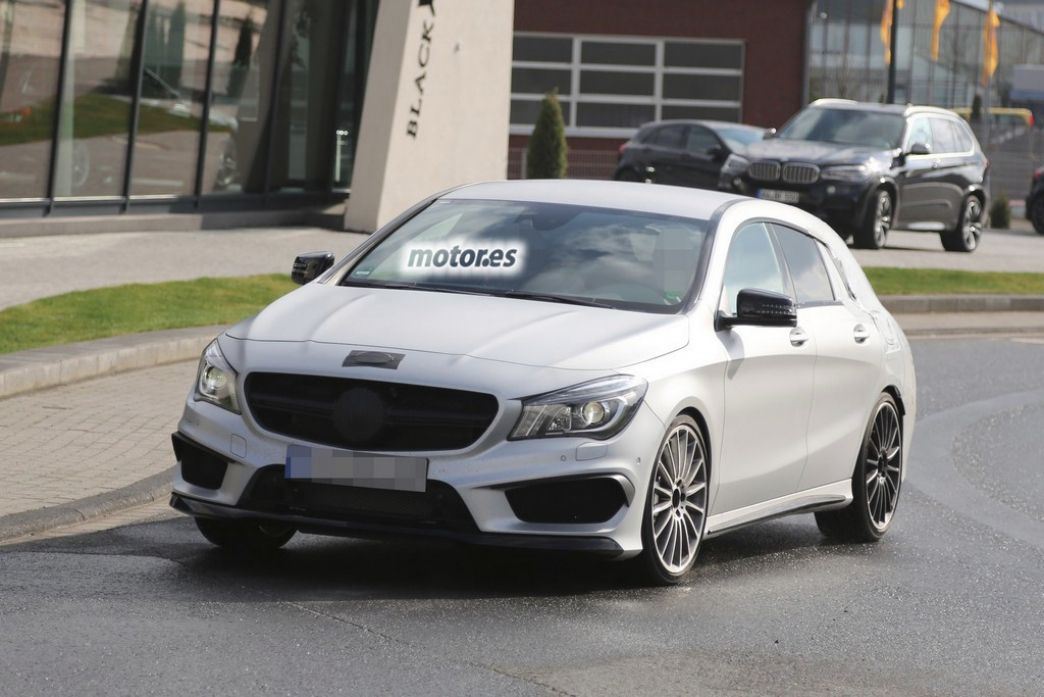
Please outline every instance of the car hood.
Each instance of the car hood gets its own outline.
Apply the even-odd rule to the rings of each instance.
[[[668,315],[578,306],[551,302],[408,290],[349,287],[309,284],[279,299],[257,315],[227,330],[231,338],[263,342],[304,342],[439,353],[534,366],[582,370],[610,370],[638,363],[683,348],[688,342],[688,318],[683,315]]]
[[[767,159],[806,162],[824,165],[859,163],[874,159],[891,162],[892,158],[891,150],[852,146],[821,142],[772,138],[747,145],[745,157],[752,160]]]

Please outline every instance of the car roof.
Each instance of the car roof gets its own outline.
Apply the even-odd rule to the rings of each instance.
[[[746,198],[736,194],[672,186],[611,181],[579,180],[518,180],[481,183],[466,185],[443,194],[441,198],[452,200],[488,200],[568,204],[670,215],[708,221],[720,206]]]
[[[815,107],[823,107],[894,114],[902,116],[909,116],[914,114],[925,113],[953,117],[954,111],[937,107],[906,104],[886,104],[871,102],[860,102],[844,99],[820,99],[813,102],[808,106]]]
[[[765,131],[765,128],[748,124],[717,120],[695,119],[665,119],[663,120],[648,122],[642,125],[639,130],[645,130],[662,126],[671,125],[701,125],[712,129],[727,128],[739,128],[757,131]]]

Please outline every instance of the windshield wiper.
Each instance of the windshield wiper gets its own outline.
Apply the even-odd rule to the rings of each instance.
[[[499,296],[515,299],[523,299],[552,302],[556,302],[566,304],[613,309],[612,305],[594,300],[553,294],[542,293],[538,293],[516,290],[512,290],[495,293]]]
[[[339,285],[369,288],[400,289],[474,295],[487,295],[489,294],[469,289],[444,286],[433,286],[414,283],[396,282],[392,281],[386,282],[372,282],[353,280],[345,280]]]

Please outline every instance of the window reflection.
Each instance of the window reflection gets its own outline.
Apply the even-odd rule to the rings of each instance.
[[[46,196],[62,30],[63,10],[60,4],[43,4],[21,0],[0,0],[0,198],[32,198]]]
[[[70,45],[65,69],[66,73],[60,120],[55,195],[61,197],[120,196],[122,192],[132,97],[132,62],[136,23],[140,4],[138,0],[77,0],[70,4]]]

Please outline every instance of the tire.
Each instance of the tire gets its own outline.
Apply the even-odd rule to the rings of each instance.
[[[852,481],[853,501],[843,509],[815,513],[816,522],[823,535],[843,541],[862,542],[874,542],[880,539],[890,527],[899,499],[903,461],[903,446],[901,421],[895,400],[889,394],[882,394],[875,406],[866,429]],[[884,458],[880,457],[882,448],[886,454]]]
[[[894,199],[891,193],[885,189],[877,189],[872,197],[864,221],[852,231],[855,247],[863,249],[880,249],[884,247],[894,219]]]
[[[289,526],[262,523],[255,521],[224,520],[208,518],[195,518],[195,522],[201,534],[214,545],[233,552],[252,554],[261,554],[272,553],[285,545],[296,534],[296,529]]]
[[[963,200],[961,214],[956,228],[939,234],[945,251],[970,253],[978,247],[983,231],[983,209],[982,202],[976,195],[969,195]]]
[[[700,428],[691,417],[682,415],[674,419],[661,442],[653,465],[644,507],[642,531],[643,552],[639,558],[644,580],[656,585],[670,585],[680,583],[691,569],[697,557],[705,529],[708,498],[708,461],[706,444]],[[681,455],[681,463],[676,455]]]
[[[1030,201],[1028,209],[1028,217],[1034,228],[1038,234],[1044,235],[1044,195],[1038,195]]]

